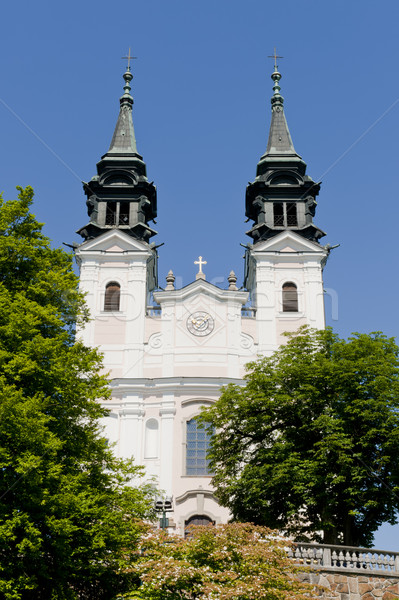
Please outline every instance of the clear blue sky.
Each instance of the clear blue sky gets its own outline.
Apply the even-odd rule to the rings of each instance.
[[[308,164],[308,173],[322,184],[315,223],[328,233],[324,243],[341,244],[331,255],[325,271],[325,285],[338,300],[333,313],[327,302],[327,321],[342,335],[379,330],[398,337],[398,301],[399,293],[397,231],[398,226],[399,122],[398,32],[399,4],[396,0],[322,2],[318,1],[218,0],[138,0],[65,2],[22,0],[2,7],[2,34],[0,38],[0,156],[1,188],[7,198],[14,196],[15,185],[32,185],[36,193],[35,212],[56,244],[81,240],[74,232],[88,221],[80,180],[88,180],[95,172],[95,164],[108,148],[117,116],[125,62],[120,59],[130,47],[137,58],[133,65],[134,118],[138,148],[147,164],[148,176],[158,187],[157,243],[166,242],[160,250],[160,286],[170,267],[185,285],[195,277],[194,261],[200,253],[207,261],[207,278],[223,285],[233,267],[242,282],[243,267],[241,242],[247,244],[244,204],[246,183],[254,178],[257,161],[266,148],[270,114],[272,55],[274,46],[285,57],[279,62],[287,118],[296,150]],[[377,535],[376,547],[399,549],[399,526]]]

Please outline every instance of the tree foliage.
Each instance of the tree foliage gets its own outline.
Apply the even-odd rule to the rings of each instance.
[[[140,531],[139,519],[149,515],[149,490],[144,487],[128,485],[132,478],[140,476],[139,468],[114,458],[99,428],[99,419],[106,414],[97,400],[108,398],[109,392],[106,378],[100,374],[101,357],[96,350],[87,348],[74,339],[76,323],[83,323],[87,318],[82,295],[78,291],[77,278],[72,269],[72,257],[60,249],[52,249],[38,222],[29,211],[33,195],[32,188],[20,189],[18,200],[0,202],[0,535],[0,597],[10,600],[110,599],[131,584],[125,568],[135,554]]]
[[[135,572],[140,579],[141,585],[134,596],[146,600],[239,600],[308,600],[313,587],[297,578],[298,573],[304,570],[294,566],[293,562],[288,557],[287,551],[291,543],[283,539],[269,529],[248,524],[235,524],[219,526],[196,526],[192,528],[188,539],[171,536],[162,531],[154,532],[142,540],[141,557],[135,566]]]
[[[287,343],[271,356],[250,364],[245,387],[227,386],[216,404],[204,411],[203,419],[212,424],[216,432],[211,443],[210,458],[215,474],[213,481],[218,499],[233,512],[234,518],[288,531],[299,539],[367,546],[371,544],[374,532],[382,522],[396,523],[399,504],[399,350],[395,342],[380,333],[354,334],[346,342],[330,330],[314,331],[305,328],[290,336]]]

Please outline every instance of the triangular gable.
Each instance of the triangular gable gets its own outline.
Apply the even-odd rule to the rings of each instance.
[[[308,240],[292,231],[284,231],[279,234],[265,241],[257,243],[253,248],[252,252],[254,253],[268,251],[287,252],[324,252],[324,248],[318,244],[309,240]]]
[[[193,296],[198,296],[202,294],[222,301],[230,299],[234,297],[238,298],[244,305],[248,298],[248,292],[227,290],[221,289],[207,281],[203,279],[199,279],[192,282],[181,289],[168,291],[167,290],[154,292],[154,299],[160,302],[169,297],[181,300],[183,299],[187,299]]]
[[[148,252],[149,248],[148,244],[133,238],[122,231],[115,229],[107,232],[94,239],[85,242],[79,246],[79,250],[86,251],[86,250],[95,251],[95,250],[102,251],[118,252],[131,251],[143,252],[144,251]]]

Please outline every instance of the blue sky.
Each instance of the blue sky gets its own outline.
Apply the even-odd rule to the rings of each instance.
[[[325,285],[336,299],[334,310],[327,300],[327,320],[341,335],[379,330],[394,336],[399,336],[398,308],[399,291],[397,233],[398,222],[399,120],[398,34],[399,4],[394,0],[325,3],[319,1],[217,0],[152,0],[111,3],[104,0],[62,3],[22,0],[2,7],[2,34],[0,40],[0,158],[1,188],[7,198],[13,197],[16,185],[32,184],[36,193],[35,211],[55,245],[80,240],[74,231],[87,222],[81,180],[88,180],[95,172],[95,164],[108,148],[117,118],[125,62],[120,59],[130,47],[137,58],[133,65],[134,119],[138,148],[147,164],[148,176],[158,187],[157,243],[166,243],[160,250],[160,286],[171,267],[183,285],[195,278],[194,260],[201,254],[207,261],[207,279],[225,285],[229,270],[234,269],[242,283],[243,267],[241,243],[247,243],[244,209],[245,187],[254,178],[257,161],[266,148],[270,114],[271,79],[273,47],[285,57],[279,61],[287,119],[296,150],[308,164],[308,174],[322,183],[315,223],[327,232],[325,243],[341,244],[331,255],[325,271]],[[376,547],[399,549],[399,527],[385,529],[376,536]]]

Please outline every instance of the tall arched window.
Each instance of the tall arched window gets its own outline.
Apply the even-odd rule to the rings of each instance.
[[[111,282],[106,285],[105,293],[104,306],[104,311],[112,312],[113,311],[120,311],[120,285],[115,282]]]
[[[159,429],[157,419],[151,418],[146,422],[145,429],[144,455],[144,459],[153,459],[159,457],[159,447],[158,449],[159,442],[158,429]]]
[[[283,284],[282,289],[282,302],[283,312],[298,312],[298,295],[297,286],[292,282],[288,282]]]
[[[209,447],[212,430],[210,426],[199,427],[196,418],[194,418],[186,422],[186,475],[190,476],[206,476],[211,474],[209,467],[209,462],[207,458],[207,454]]]

